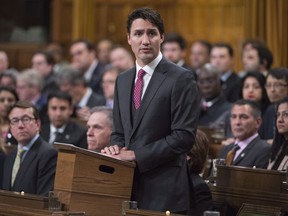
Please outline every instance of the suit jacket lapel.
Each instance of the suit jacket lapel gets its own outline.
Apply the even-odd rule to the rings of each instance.
[[[8,157],[10,158],[6,158],[5,166],[7,166],[4,169],[5,175],[4,173],[3,183],[3,187],[4,189],[9,188],[10,190],[11,186],[11,180],[13,167],[14,163],[17,153],[17,145],[15,148]]]
[[[162,84],[166,77],[163,73],[167,72],[166,71],[165,68],[162,67],[161,63],[164,60],[160,60],[162,61],[159,64],[156,68],[151,78],[145,93],[143,98],[141,102],[141,105],[139,109],[138,115],[136,116],[136,120],[134,126],[133,124],[133,129],[131,135],[132,136],[142,119],[151,101]]]
[[[254,140],[252,140],[240,154],[233,162],[232,165],[236,165],[240,163],[245,157],[253,147],[258,140],[260,139],[258,135]]]

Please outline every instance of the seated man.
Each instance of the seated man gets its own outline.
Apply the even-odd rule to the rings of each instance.
[[[57,151],[39,136],[40,125],[39,114],[36,108],[31,104],[25,101],[19,101],[13,105],[8,114],[10,122],[11,131],[18,143],[18,147],[15,149],[6,157],[4,165],[3,189],[13,191],[22,192],[47,196],[49,191],[53,190],[55,173],[57,158]]]
[[[105,147],[110,143],[110,138],[113,125],[113,122],[112,109],[107,107],[99,106],[100,107],[95,107],[91,109],[91,113],[92,113],[89,118],[87,124],[88,131],[87,132],[87,136],[88,150],[90,150],[98,152]]]
[[[51,93],[48,97],[48,115],[50,123],[45,123],[47,124],[42,125],[41,131],[41,135],[45,140],[51,144],[55,142],[59,142],[72,144],[79,147],[87,149],[86,131],[85,127],[78,124],[70,121],[70,116],[72,115],[73,111],[72,99],[70,95],[64,92],[59,91]]]
[[[261,140],[257,132],[260,126],[261,122],[261,113],[260,109],[256,103],[252,101],[246,100],[237,100],[232,106],[230,119],[232,132],[235,138],[235,143],[229,144],[231,145],[224,146],[220,153],[220,158],[226,158],[226,165],[232,165],[248,167],[266,168],[268,164],[270,152],[270,146],[265,140]]]

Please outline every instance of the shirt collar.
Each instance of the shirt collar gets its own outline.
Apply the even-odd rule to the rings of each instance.
[[[148,74],[149,74],[151,77],[155,69],[161,60],[163,56],[161,52],[159,52],[158,56],[151,62],[143,67],[142,69]],[[137,74],[138,72],[141,68],[138,64],[136,60],[136,68]]]
[[[39,133],[37,133],[28,143],[28,144],[24,146],[20,143],[19,142],[18,149],[23,148],[26,152],[30,150],[30,149],[33,145],[36,140],[38,139],[39,135]]]
[[[65,123],[62,127],[58,128],[54,127],[51,123],[50,125],[50,133],[52,134],[56,132],[57,130],[59,133],[63,133],[66,127],[66,125]]]
[[[90,81],[92,77],[94,69],[97,67],[98,61],[95,59],[90,66],[86,72],[85,71],[84,77],[86,81]]]
[[[78,106],[82,108],[86,106],[90,97],[92,94],[92,89],[88,87],[85,94],[84,95],[78,104]]]
[[[227,80],[230,76],[232,73],[231,71],[227,71],[226,73],[222,74],[220,78],[223,82],[227,81]]]
[[[248,138],[244,140],[240,141],[236,139],[235,144],[239,145],[240,149],[242,150],[247,147],[248,144],[258,136],[258,133],[255,133],[255,134]]]

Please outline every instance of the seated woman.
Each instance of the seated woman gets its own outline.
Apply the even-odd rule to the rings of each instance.
[[[9,131],[9,120],[7,115],[8,111],[13,104],[17,101],[18,101],[18,97],[16,91],[8,87],[2,87],[4,86],[0,87],[0,118],[1,132],[2,130],[1,137],[5,143],[10,145],[11,144],[17,144],[15,139],[14,139],[12,135]]]
[[[266,92],[265,85],[266,81],[264,75],[263,76],[260,72],[254,71],[256,72],[249,72],[243,77],[241,85],[240,98],[242,99],[251,100],[257,102],[261,108],[262,116],[263,116],[267,108],[270,104],[269,99]]]
[[[212,196],[210,190],[208,186],[203,179],[199,175],[203,170],[206,164],[209,148],[209,141],[205,133],[198,129],[196,134],[196,138],[195,143],[193,147],[187,155],[188,164],[190,169],[191,176],[194,188],[195,202],[195,208],[191,209],[191,213],[188,215],[198,216],[203,215],[203,212],[207,210],[212,210],[213,206],[212,205]]]
[[[276,122],[275,135],[272,146],[271,150],[271,154],[269,162],[268,169],[277,170],[285,170],[287,169],[288,161],[288,97],[286,97],[277,104],[276,109]]]

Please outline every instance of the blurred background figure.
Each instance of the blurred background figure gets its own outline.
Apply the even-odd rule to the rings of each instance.
[[[164,40],[161,46],[162,53],[164,56],[166,58],[172,62],[176,64],[181,67],[191,70],[191,69],[189,65],[185,63],[186,49],[186,42],[183,36],[176,32],[171,32],[173,33],[169,33],[165,34]]]
[[[61,44],[54,42],[47,45],[46,50],[49,54],[50,52],[54,59],[54,63],[53,70],[55,74],[59,73],[63,67],[68,66],[68,62],[64,59],[64,52],[62,47]]]
[[[204,40],[197,40],[192,43],[190,50],[190,56],[189,56],[191,67],[192,65],[192,70],[196,73],[197,77],[199,75],[200,71],[199,69],[205,65],[207,63],[209,63],[210,59],[210,53],[212,46],[208,41]]]
[[[72,97],[72,101],[74,109],[74,112],[73,117],[76,117],[84,121],[87,121],[90,115],[90,109],[93,107],[98,106],[105,105],[105,98],[101,95],[97,94],[94,92],[92,90],[87,84],[85,80],[80,71],[76,69],[71,67],[66,67],[68,68],[65,68],[60,72],[58,77],[59,81],[60,90],[66,92]]]
[[[265,76],[260,73],[258,71],[254,72],[249,72],[242,78],[240,96],[239,98],[242,99],[250,100],[254,101],[258,104],[261,109],[262,117],[264,116],[266,110],[270,104],[270,102],[267,95],[265,86],[266,80]]]
[[[112,131],[113,125],[113,121],[112,110],[111,108],[99,106],[100,107],[95,107],[91,109],[91,114],[88,120],[87,125],[87,136],[88,150],[99,152],[102,149],[110,144],[110,138]]]
[[[114,91],[116,79],[120,72],[117,68],[110,67],[108,66],[105,70],[103,75],[102,82],[102,86],[104,94],[105,100],[106,98],[106,104],[104,104],[108,107],[113,108]]]
[[[97,43],[96,48],[97,57],[100,63],[106,65],[110,63],[110,59],[109,56],[111,51],[113,47],[113,42],[111,40],[107,39],[102,39]]]
[[[11,89],[7,87],[0,87],[0,118],[1,140],[5,143],[9,145],[13,144],[17,144],[16,140],[15,139],[12,135],[10,131],[10,125],[8,117],[8,113],[9,109],[13,106],[16,101],[18,101],[18,96],[15,90]]]
[[[135,63],[134,57],[132,55],[127,49],[121,46],[116,46],[111,50],[110,55],[110,63],[113,67],[117,68],[120,72],[123,72],[133,67],[134,67]]]
[[[32,68],[37,71],[44,81],[44,85],[42,89],[42,93],[46,95],[47,95],[51,92],[59,90],[59,88],[53,69],[55,62],[53,57],[52,54],[46,51],[37,51],[32,57]]]
[[[191,150],[187,154],[187,158],[191,176],[194,188],[195,204],[195,208],[191,209],[190,215],[195,216],[202,216],[204,211],[213,210],[212,199],[212,195],[210,189],[206,183],[200,175],[203,173],[207,160],[209,148],[209,141],[205,133],[198,129],[196,133],[196,137],[195,142]]]
[[[275,135],[272,146],[271,151],[271,155],[268,167],[268,169],[278,170],[282,171],[287,170],[288,158],[288,105],[288,97],[286,97],[278,103],[276,109],[276,128]]]
[[[0,73],[0,86],[4,86],[8,87],[12,89],[16,89],[17,82],[16,79],[18,73],[10,70],[8,69],[9,70],[4,71],[6,72]]]
[[[1,73],[8,69],[9,64],[8,57],[6,53],[6,52],[0,50],[0,73]]]
[[[70,47],[70,54],[72,58],[72,66],[78,69],[81,73],[87,84],[94,92],[98,94],[103,95],[103,92],[101,84],[102,76],[104,71],[105,65],[100,62],[99,61],[96,56],[96,52],[93,44],[89,41],[85,39],[80,39],[73,42],[72,43]]]

